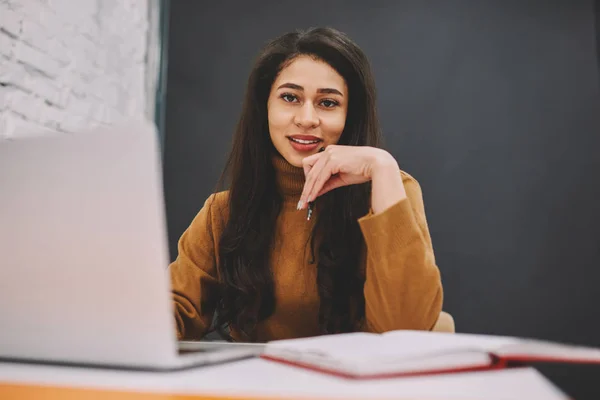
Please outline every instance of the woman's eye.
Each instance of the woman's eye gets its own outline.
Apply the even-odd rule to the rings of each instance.
[[[338,105],[338,102],[337,102],[333,100],[326,99],[321,102],[321,103],[324,107],[328,108],[332,108]]]
[[[285,93],[281,95],[281,97],[284,101],[289,102],[293,102],[297,100],[296,96],[293,95],[288,93]]]

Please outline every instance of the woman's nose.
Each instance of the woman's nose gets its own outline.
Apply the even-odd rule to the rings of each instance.
[[[318,115],[312,103],[306,102],[299,109],[295,117],[295,124],[305,129],[309,129],[318,126],[319,122]]]

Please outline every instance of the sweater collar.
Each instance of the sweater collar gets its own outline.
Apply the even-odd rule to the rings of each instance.
[[[293,166],[289,163],[280,155],[278,154],[273,156],[273,164],[275,171],[277,185],[285,199],[294,199],[298,201],[305,182],[305,177],[303,168]]]

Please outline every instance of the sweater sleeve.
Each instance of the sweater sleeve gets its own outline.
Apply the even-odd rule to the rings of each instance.
[[[195,340],[201,339],[211,325],[213,314],[218,281],[216,272],[215,219],[211,205],[218,203],[211,201],[217,196],[213,195],[207,201],[180,238],[178,244],[178,255],[176,259],[169,267],[171,285],[178,339]]]
[[[402,173],[407,197],[381,213],[374,215],[370,213],[358,221],[365,240],[367,253],[364,293],[365,299],[365,330],[373,332],[380,332],[403,329],[431,330],[436,322],[442,308],[443,296],[440,273],[436,263],[424,209],[421,189],[417,181],[408,174]]]

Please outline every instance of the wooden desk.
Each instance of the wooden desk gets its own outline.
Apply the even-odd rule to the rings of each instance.
[[[53,387],[21,384],[17,385],[13,384],[0,384],[0,398],[8,400],[17,399],[56,400],[102,400],[106,399],[117,400],[259,400],[259,398],[239,397],[232,397],[193,395],[185,395],[154,393],[132,392],[115,391],[111,390],[87,389],[63,387]]]
[[[569,398],[535,370],[530,368],[436,376],[365,381],[351,381],[257,359],[176,372],[160,373],[94,369],[84,368],[0,363],[0,400],[23,399],[67,399],[102,400],[106,399],[129,400],[198,400],[319,399],[462,399],[466,400],[479,399],[519,399],[565,400]]]

